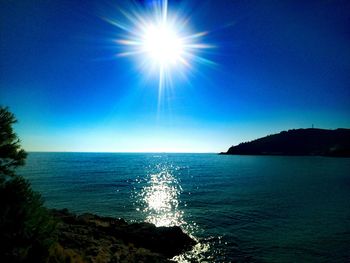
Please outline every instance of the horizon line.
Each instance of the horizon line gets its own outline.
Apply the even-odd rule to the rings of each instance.
[[[140,152],[134,151],[50,151],[24,150],[28,153],[149,153],[168,154],[176,153],[187,154],[212,154],[221,153],[219,152],[182,152],[168,151],[170,152],[162,151],[138,151]]]

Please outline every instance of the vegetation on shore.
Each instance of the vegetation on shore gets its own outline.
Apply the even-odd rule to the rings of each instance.
[[[227,152],[220,154],[245,155],[289,155],[294,156],[301,155],[343,157],[350,157],[350,129],[341,129],[331,130],[310,128],[308,129],[298,129],[283,131],[278,134],[271,135],[248,142],[242,143],[236,146],[230,147]]]
[[[27,155],[20,145],[20,141],[13,130],[12,125],[17,122],[15,116],[6,107],[0,107],[0,209],[0,262],[45,262],[48,256],[50,247],[56,242],[56,222],[43,205],[43,201],[40,195],[32,190],[29,182],[20,176],[16,175],[15,170],[18,166],[24,165],[25,159]]]

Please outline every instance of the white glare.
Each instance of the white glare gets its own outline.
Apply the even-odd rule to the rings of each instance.
[[[180,226],[188,234],[193,238],[195,238],[191,235],[196,227],[195,224],[188,224],[184,219],[184,212],[180,207],[180,196],[183,191],[179,180],[177,179],[179,175],[175,171],[181,168],[170,165],[166,165],[158,164],[152,172],[145,179],[146,184],[142,188],[140,192],[137,192],[138,203],[143,207],[143,209],[137,208],[138,212],[141,209],[146,216],[146,221],[154,224],[157,226]],[[198,244],[194,246],[192,250],[180,255],[174,257],[172,260],[179,263],[192,262],[207,262],[204,253],[206,253],[210,248],[208,243],[198,243]]]
[[[158,25],[151,25],[145,29],[144,35],[142,39],[142,45],[145,52],[149,57],[149,58],[157,63],[161,66],[166,66],[177,63],[181,60],[181,57],[184,53],[184,44],[182,40],[171,27],[165,24]]]
[[[144,7],[136,6],[128,12],[122,11],[123,16],[118,21],[109,19],[106,20],[123,31],[122,37],[116,40],[117,46],[121,51],[116,55],[121,56],[132,56],[137,58],[138,65],[142,73],[150,73],[157,76],[160,96],[165,85],[173,83],[173,75],[178,72],[180,77],[186,77],[186,73],[197,63],[213,65],[214,63],[200,56],[200,53],[212,46],[199,42],[208,32],[200,32],[190,33],[188,26],[189,17],[185,17],[180,12],[174,13],[169,10],[167,0],[159,0],[151,7]]]
[[[162,170],[158,173],[152,174],[149,181],[149,185],[144,188],[142,192],[144,203],[145,201],[146,206],[144,210],[148,215],[146,220],[158,226],[165,226],[180,225],[184,224],[182,217],[182,212],[178,209],[179,201],[179,196],[181,189],[180,185],[172,174],[166,169]]]

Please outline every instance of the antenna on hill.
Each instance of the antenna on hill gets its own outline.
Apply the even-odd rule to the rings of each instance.
[[[312,124],[312,130],[314,128],[314,124]]]

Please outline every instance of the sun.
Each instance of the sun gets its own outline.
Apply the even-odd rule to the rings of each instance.
[[[141,40],[142,49],[147,57],[153,62],[157,63],[159,66],[164,67],[173,66],[180,62],[184,60],[183,56],[185,55],[185,44],[183,40],[179,35],[171,26],[166,23],[161,23],[159,24],[152,24],[146,27],[145,28]]]
[[[149,75],[156,76],[158,81],[159,97],[166,86],[174,84],[175,75],[186,78],[189,71],[194,69],[194,64],[200,64],[213,65],[214,63],[202,56],[206,49],[214,48],[213,46],[202,42],[203,38],[207,35],[207,31],[192,33],[189,27],[189,17],[184,17],[181,10],[176,13],[169,10],[167,0],[154,1],[155,4],[149,10],[139,6],[130,9],[129,13],[121,10],[123,15],[118,20],[106,19],[107,21],[121,30],[120,38],[114,39],[118,50],[117,57],[131,56],[135,58],[137,67],[147,80]]]

